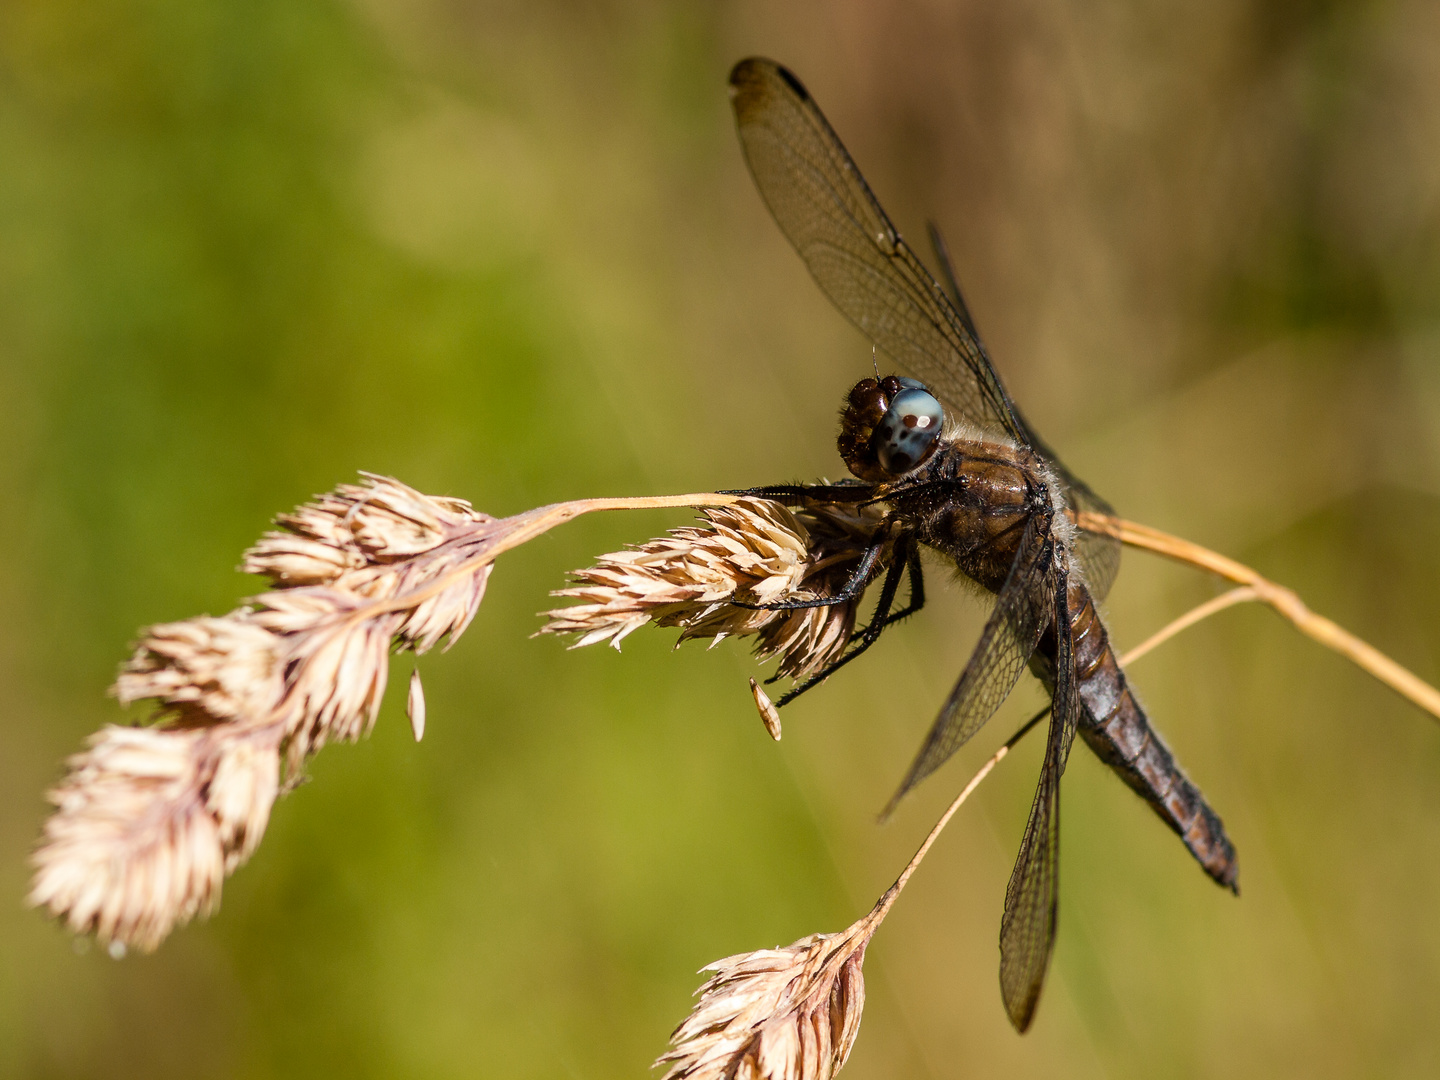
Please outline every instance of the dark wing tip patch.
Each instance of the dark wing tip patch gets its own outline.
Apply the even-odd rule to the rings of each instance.
[[[730,71],[729,82],[732,94],[739,93],[754,89],[764,82],[764,68],[777,66],[773,62],[760,57],[748,57],[737,62]]]
[[[804,86],[790,70],[782,65],[776,64],[775,68],[778,75],[802,101],[809,100],[810,96]]]
[[[729,76],[729,85],[736,90],[741,89],[744,83],[751,81],[754,77],[754,71],[761,61],[757,58],[749,57],[739,61],[733,66]]]
[[[789,69],[774,61],[760,57],[748,57],[735,64],[729,76],[730,94],[738,114],[743,116],[750,106],[761,101],[773,90],[776,79],[783,83],[800,102],[807,103],[811,101],[810,95],[798,78]]]

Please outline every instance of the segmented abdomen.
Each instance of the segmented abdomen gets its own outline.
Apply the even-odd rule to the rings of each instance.
[[[1083,585],[1071,584],[1067,597],[1079,691],[1084,707],[1077,729],[1086,744],[1153,808],[1180,837],[1212,879],[1238,893],[1238,862],[1221,820],[1173,758],[1132,693],[1089,592]]]

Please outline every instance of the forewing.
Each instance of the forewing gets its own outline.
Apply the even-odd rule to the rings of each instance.
[[[1121,542],[1111,536],[1079,530],[1077,536],[1074,552],[1086,582],[1095,598],[1102,599],[1107,594],[1118,572],[1122,547]],[[1026,435],[1026,442],[1052,465],[1063,489],[1066,504],[1072,509],[1113,516],[1113,508],[1065,466],[1058,456],[1035,432],[1018,408],[1010,403],[1014,419]],[[958,317],[985,363],[989,365],[988,353],[964,299],[944,238],[938,227],[932,221],[929,225],[929,236],[945,285]]]
[[[830,300],[906,373],[921,380],[954,415],[1022,442],[1026,440],[1000,381],[949,298],[895,229],[817,105],[792,73],[768,59],[752,58],[737,63],[730,76],[732,103],[745,156],[760,193],[781,228]]]
[[[1051,616],[1051,599],[1054,589],[1053,546],[1050,541],[1048,517],[1036,513],[1027,523],[1017,554],[969,662],[939,714],[898,792],[890,802],[891,810],[903,796],[946,761],[980,729],[1010,693],[1029,660]]]
[[[1120,540],[1106,534],[1077,529],[1072,549],[1086,585],[1095,599],[1103,599],[1108,593],[1119,570],[1122,547]],[[1017,418],[1028,434],[1030,444],[1051,466],[1061,483],[1066,504],[1072,510],[1114,516],[1114,508],[1068,469],[1050,447],[1035,434],[1023,417],[1017,413]]]
[[[1062,566],[1055,595],[1056,641],[1055,687],[1044,762],[1018,857],[1008,885],[1002,925],[1000,977],[1003,1001],[1012,1024],[1023,1034],[1033,1019],[1055,939],[1058,901],[1059,805],[1060,783],[1078,721],[1080,705],[1066,605],[1066,575]]]

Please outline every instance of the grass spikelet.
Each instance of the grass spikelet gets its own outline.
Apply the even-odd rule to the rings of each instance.
[[[572,648],[604,642],[618,648],[625,637],[645,624],[681,628],[680,641],[705,637],[716,643],[728,637],[755,637],[756,654],[762,659],[780,657],[779,674],[798,679],[822,668],[841,654],[853,631],[859,599],[834,606],[784,611],[758,610],[735,603],[760,604],[833,595],[845,584],[882,518],[876,509],[817,503],[795,511],[769,500],[744,498],[733,505],[707,510],[705,526],[679,528],[637,547],[601,556],[594,567],[573,573],[574,586],[552,593],[582,602],[543,613],[550,620],[539,632],[580,635]]]
[[[423,740],[426,718],[426,705],[423,687],[419,669],[412,669],[407,695],[406,713],[411,725],[413,739],[418,743]]]
[[[427,496],[385,477],[367,476],[364,485],[345,485],[279,519],[285,530],[268,533],[245,556],[244,569],[267,577],[276,587],[233,613],[152,626],[120,673],[112,692],[124,704],[150,699],[159,703],[157,723],[143,728],[107,727],[93,737],[49,797],[55,805],[32,860],[35,872],[28,900],[64,921],[71,930],[125,946],[152,949],[177,926],[216,907],[224,878],[250,855],[263,835],[277,794],[298,779],[308,758],[331,740],[354,741],[373,726],[385,688],[392,646],[422,652],[460,635],[476,614],[496,555],[577,514],[609,506],[600,501],[556,505],[501,520],[476,512],[464,501]],[[408,710],[417,740],[424,728],[423,695],[414,680]]]
[[[670,1064],[665,1080],[830,1080],[848,1059],[858,1031],[865,999],[863,963],[865,949],[878,921],[869,915],[840,934],[813,934],[786,947],[739,954],[714,962],[702,970],[715,972],[698,990],[699,1003],[672,1035],[672,1047],[655,1065]]]
[[[749,681],[750,689],[759,714],[766,731],[774,741],[779,741],[782,737],[782,726],[777,708],[753,676]]]
[[[70,759],[68,776],[50,796],[58,811],[47,821],[34,863],[36,872],[29,900],[63,918],[70,930],[148,950],[154,948],[175,926],[217,905],[223,877],[250,853],[263,834],[278,787],[279,759],[276,745],[266,734],[217,736],[216,731],[107,727],[92,737],[86,751]]]
[[[285,690],[282,674],[283,642],[245,610],[222,617],[204,617],[151,627],[135,654],[123,667],[111,691],[124,705],[149,698],[159,700],[180,724],[204,725],[266,714],[278,704]]]

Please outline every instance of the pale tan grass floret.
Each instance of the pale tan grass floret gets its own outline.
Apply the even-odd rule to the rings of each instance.
[[[672,1065],[664,1080],[829,1080],[847,1060],[858,1032],[865,996],[862,965],[866,945],[876,923],[868,916],[841,933],[811,935],[786,947],[740,954],[714,962],[703,969],[716,973],[699,988],[696,1008],[671,1036],[675,1047],[655,1063]]]
[[[391,648],[423,652],[464,632],[480,604],[496,553],[581,510],[548,508],[504,520],[475,512],[464,501],[426,496],[388,478],[368,476],[364,485],[345,485],[280,519],[288,531],[268,533],[245,557],[244,569],[268,577],[276,588],[224,617],[203,617],[151,627],[117,679],[113,692],[124,704],[152,698],[160,705],[158,724],[142,728],[107,727],[93,737],[50,797],[57,809],[43,828],[29,900],[62,919],[71,930],[144,949],[155,947],[175,926],[217,905],[223,878],[251,854],[264,832],[272,804],[283,786],[299,779],[307,758],[331,740],[356,740],[374,724],[386,684]],[[410,688],[409,714],[417,739],[424,731],[424,703],[417,675]]]
[[[706,526],[680,528],[635,548],[602,556],[594,567],[573,573],[574,585],[553,594],[582,602],[543,613],[550,619],[540,632],[580,635],[572,648],[606,642],[618,648],[625,637],[647,623],[681,628],[680,641],[707,637],[714,644],[728,637],[755,637],[755,651],[762,660],[779,656],[779,675],[800,679],[824,668],[842,653],[854,630],[859,598],[837,605],[783,611],[759,610],[734,603],[762,604],[835,595],[843,587],[883,518],[878,508],[819,504],[795,511],[770,500],[743,498],[732,505],[706,510]]]
[[[412,670],[407,697],[406,713],[411,725],[413,738],[418,743],[423,739],[426,719],[426,705],[421,677],[418,668]]]
[[[748,682],[759,714],[767,733],[776,741],[780,741],[782,734],[781,722],[777,708],[753,676]]]

